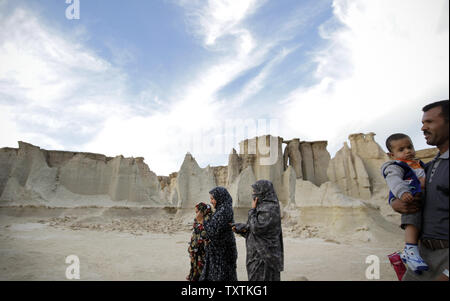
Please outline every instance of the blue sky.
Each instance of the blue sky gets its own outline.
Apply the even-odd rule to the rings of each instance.
[[[66,18],[67,3],[63,0],[0,0],[0,147],[17,147],[17,140],[26,141],[46,149],[96,152],[108,155],[143,156],[150,169],[162,176],[178,170],[187,151],[191,152],[201,166],[227,164],[228,155],[241,139],[269,133],[288,139],[299,138],[304,141],[327,140],[329,152],[333,155],[347,139],[349,134],[374,132],[381,146],[391,132],[405,132],[412,137],[418,149],[427,148],[420,130],[421,108],[429,102],[449,98],[449,16],[448,1],[406,0],[239,0],[129,0],[80,0],[80,19],[70,20]],[[240,121],[256,126],[238,135]]]

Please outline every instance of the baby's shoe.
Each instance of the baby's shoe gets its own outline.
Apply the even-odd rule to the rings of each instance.
[[[423,270],[424,271],[426,271],[430,268],[428,266],[422,258],[419,253],[418,246],[416,245],[410,244],[406,244],[406,245],[401,255],[401,258],[404,263],[412,270],[417,274],[421,274]]]

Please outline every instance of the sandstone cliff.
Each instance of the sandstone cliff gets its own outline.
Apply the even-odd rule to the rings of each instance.
[[[1,149],[0,154],[0,163],[2,167],[0,173],[0,200],[23,204],[45,204],[49,206],[109,206],[138,204],[157,207],[165,205],[166,201],[161,198],[161,187],[156,174],[151,171],[141,158],[126,158],[119,156],[113,158],[98,154],[54,151],[48,151],[24,142],[19,142],[19,149]]]

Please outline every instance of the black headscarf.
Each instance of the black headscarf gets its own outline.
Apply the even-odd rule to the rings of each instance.
[[[246,262],[249,280],[271,280],[275,279],[274,274],[283,271],[284,267],[284,254],[280,208],[278,199],[272,183],[267,180],[260,180],[252,185],[253,191],[253,198],[258,197],[257,207],[250,210],[248,220],[246,224],[236,224],[236,231],[246,238],[247,254]],[[261,262],[263,261],[266,271],[260,271]]]
[[[253,193],[252,196],[253,198],[258,197],[258,204],[260,204],[263,202],[271,202],[278,203],[278,199],[273,186],[272,182],[271,182],[267,180],[260,180],[255,183],[251,185],[253,189]]]

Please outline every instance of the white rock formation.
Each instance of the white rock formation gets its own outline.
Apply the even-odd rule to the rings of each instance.
[[[295,205],[296,179],[296,173],[293,167],[289,166],[285,171],[283,174],[282,182],[283,184],[283,188],[277,193],[280,201],[285,207]],[[297,179],[300,180],[302,179]]]
[[[312,147],[313,155],[314,177],[313,183],[319,186],[329,180],[328,178],[327,171],[331,158],[329,153],[326,148],[329,142],[326,141],[317,141],[311,143]]]
[[[343,148],[337,152],[334,158],[330,162],[327,173],[331,182],[335,183],[342,193],[352,197],[363,199],[369,199],[371,196],[369,176],[360,157],[349,149],[347,143],[344,143]]]
[[[280,191],[282,188],[282,175],[284,171],[284,162],[282,148],[282,143],[283,139],[280,137],[275,137],[268,135],[262,136],[251,139],[245,140],[239,143],[240,147],[240,156],[243,162],[241,170],[244,170],[247,166],[251,166],[256,179],[257,180],[264,179],[272,181],[273,184],[276,191]]]
[[[241,171],[242,161],[242,160],[237,153],[235,149],[233,149],[231,154],[229,155],[228,168],[227,182],[227,186],[230,187],[231,185],[239,175]]]
[[[296,138],[289,141],[285,141],[283,142],[287,144],[285,149],[284,156],[284,169],[287,170],[288,166],[292,166],[295,172],[296,176],[296,178],[301,179],[303,178],[302,159],[302,155],[300,149],[300,139]]]
[[[318,186],[328,181],[327,171],[330,160],[330,155],[326,149],[327,145],[327,141],[321,141],[311,142],[301,141],[297,138],[289,141],[283,141],[287,144],[284,153],[284,167],[286,171],[288,165],[293,167],[296,174],[297,179],[303,179],[312,182]]]
[[[185,157],[184,161],[178,173],[175,189],[178,195],[177,198],[178,200],[177,207],[185,209],[188,208],[192,209],[197,203],[202,202],[209,203],[209,191],[216,186],[216,184],[213,170],[209,165],[205,168],[200,168],[196,161],[189,152]]]
[[[3,170],[0,177],[3,181],[0,200],[14,202],[28,202],[53,206],[100,205],[115,205],[131,203],[137,205],[154,206],[158,207],[164,205],[164,201],[160,197],[160,184],[157,177],[143,161],[143,158],[124,158],[120,156],[112,158],[97,154],[51,151],[42,150],[38,147],[20,141],[16,157],[9,152],[10,164]],[[5,164],[3,157],[0,164]]]
[[[297,179],[295,189],[296,192],[295,197],[295,203],[297,207],[360,207],[364,204],[359,200],[342,194],[338,187],[333,183],[327,182],[318,187],[309,181],[305,181],[301,179]]]
[[[361,158],[365,168],[369,177],[371,193],[376,194],[380,192],[384,193],[384,189],[386,186],[385,181],[381,174],[380,169],[383,163],[390,159],[387,155],[379,145],[375,142],[374,138],[375,134],[373,133],[363,134],[353,134],[349,136],[350,144],[352,153],[359,156]]]
[[[247,166],[237,177],[229,187],[229,192],[233,199],[233,206],[240,208],[251,208],[252,196],[252,190],[251,185],[257,181],[251,166]]]

